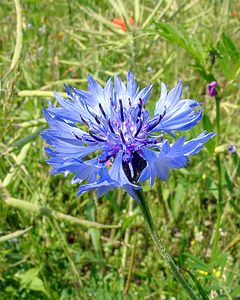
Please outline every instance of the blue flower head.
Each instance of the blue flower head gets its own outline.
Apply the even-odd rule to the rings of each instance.
[[[128,72],[126,86],[116,74],[113,84],[110,78],[103,89],[89,74],[88,79],[88,92],[71,87],[65,87],[68,95],[68,100],[56,93],[55,96],[61,107],[50,107],[44,110],[44,115],[50,127],[41,133],[42,138],[52,147],[45,150],[50,157],[47,161],[53,168],[52,173],[76,173],[71,182],[81,184],[78,191],[79,195],[89,190],[96,189],[99,196],[116,187],[120,187],[126,190],[130,195],[136,199],[135,190],[141,188],[139,183],[149,179],[152,186],[157,176],[163,180],[167,180],[171,169],[184,167],[188,161],[188,157],[197,153],[203,148],[203,144],[216,134],[203,132],[194,139],[185,142],[185,137],[180,137],[174,144],[168,143],[167,134],[174,136],[174,130],[186,130],[196,125],[202,116],[202,111],[198,102],[190,99],[181,100],[182,90],[182,83],[180,82],[168,93],[164,83],[161,87],[161,95],[155,106],[154,116],[150,116],[149,111],[144,108],[153,85],[148,86],[141,90],[137,86],[132,73]]]

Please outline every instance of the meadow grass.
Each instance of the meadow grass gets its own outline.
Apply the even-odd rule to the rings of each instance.
[[[189,139],[204,129],[217,132],[217,137],[209,142],[203,151],[191,160],[187,167],[173,172],[167,182],[157,181],[151,190],[147,182],[143,187],[159,233],[169,251],[200,299],[240,300],[239,257],[240,195],[239,191],[240,162],[238,153],[229,153],[228,146],[234,144],[239,149],[239,95],[240,52],[239,48],[240,6],[238,0],[146,1],[135,0],[73,1],[16,1],[1,1],[0,21],[1,27],[0,43],[1,75],[1,139],[0,184],[1,188],[0,221],[0,299],[171,299],[184,300],[188,297],[172,276],[161,259],[148,236],[138,206],[125,192],[118,190],[110,192],[98,200],[92,191],[76,198],[77,185],[71,185],[70,178],[60,175],[50,176],[50,168],[45,162],[44,142],[38,134],[46,127],[42,112],[50,100],[57,104],[52,95],[54,91],[65,93],[63,83],[87,89],[87,74],[89,73],[102,84],[115,73],[125,76],[128,70],[132,71],[141,87],[154,82],[154,87],[147,107],[152,111],[159,94],[161,80],[172,88],[179,79],[183,80],[184,98],[193,98],[202,103],[204,118],[196,127],[185,133]],[[208,95],[207,85],[215,79],[219,84],[217,99]],[[111,21],[120,16],[128,26],[125,32]],[[129,24],[130,17],[134,18],[134,24]]]

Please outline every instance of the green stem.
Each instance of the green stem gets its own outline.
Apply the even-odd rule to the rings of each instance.
[[[216,137],[217,141],[217,145],[221,144],[220,143],[220,99],[218,96],[215,98],[216,108],[216,119],[217,135]]]
[[[197,300],[198,300],[191,288],[182,275],[170,255],[167,251],[162,241],[159,237],[156,230],[151,214],[150,210],[148,206],[147,201],[143,192],[141,188],[140,190],[135,190],[135,193],[140,201],[138,202],[140,206],[142,213],[148,229],[149,233],[159,252],[167,265],[176,279],[182,286],[184,288],[190,299]]]
[[[82,219],[53,210],[52,209],[45,206],[40,206],[30,202],[14,198],[8,197],[4,198],[4,203],[8,206],[18,208],[28,212],[36,213],[42,215],[49,216],[47,217],[51,218],[68,222],[74,224],[78,224],[88,228],[105,229],[118,228],[121,226],[119,225],[108,225]],[[0,184],[0,189],[1,187],[1,182]]]
[[[14,53],[10,67],[8,71],[4,76],[2,80],[4,82],[5,80],[14,69],[15,69],[19,62],[21,55],[22,48],[23,42],[22,22],[22,11],[21,7],[20,2],[19,0],[15,0],[16,16],[17,21],[16,28],[16,41]]]
[[[133,31],[131,34],[131,60],[132,68],[132,72],[136,72],[137,67],[136,60],[136,45],[135,34]]]
[[[218,190],[217,209],[217,217],[215,230],[214,235],[212,250],[212,256],[211,254],[212,261],[216,256],[218,243],[219,241],[219,231],[221,223],[221,219],[222,209],[221,204],[222,206],[222,173],[220,156],[219,152],[216,156],[217,167],[218,171]],[[220,136],[221,132],[220,123],[220,98],[216,96],[215,102],[216,100],[216,115],[217,139],[217,146],[221,145],[220,144]]]

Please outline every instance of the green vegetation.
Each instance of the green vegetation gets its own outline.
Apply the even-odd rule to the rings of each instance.
[[[240,235],[239,231],[240,221],[240,160],[238,154],[228,151],[228,147],[233,144],[239,149],[240,145],[239,123],[240,27],[240,3],[236,0],[147,1],[111,0],[18,1],[1,1],[0,21],[1,117],[0,147],[1,151],[0,170],[0,299],[51,299],[55,300],[78,299],[148,299],[185,300],[187,296],[166,267],[148,235],[138,206],[122,190],[115,190],[98,200],[93,192],[76,197],[77,185],[71,185],[70,179],[60,175],[49,175],[50,168],[45,162],[44,142],[38,134],[46,125],[42,112],[50,100],[54,102],[53,91],[64,92],[63,83],[87,89],[86,81],[88,72],[102,84],[111,76],[118,72],[123,78],[128,70],[132,71],[141,87],[152,82],[154,86],[148,108],[152,110],[159,96],[161,80],[171,89],[179,79],[183,80],[184,98],[193,98],[202,102],[204,117],[197,127],[187,132],[187,137],[194,137],[204,129],[217,132],[217,137],[208,142],[204,150],[192,159],[187,168],[174,171],[166,183],[157,181],[151,190],[148,183],[144,184],[144,190],[159,233],[169,251],[200,299],[231,300],[240,299]],[[217,97],[209,97],[206,86],[215,79],[219,84]],[[115,18],[122,18],[126,24],[126,32],[119,26],[111,22]]]

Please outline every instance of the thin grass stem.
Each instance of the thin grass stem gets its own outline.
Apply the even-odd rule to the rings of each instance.
[[[18,64],[21,54],[23,42],[22,23],[22,11],[21,7],[20,2],[19,0],[15,0],[15,4],[17,20],[16,29],[16,41],[14,53],[9,70],[7,72],[3,78],[3,82],[8,77],[11,72],[15,69]]]

